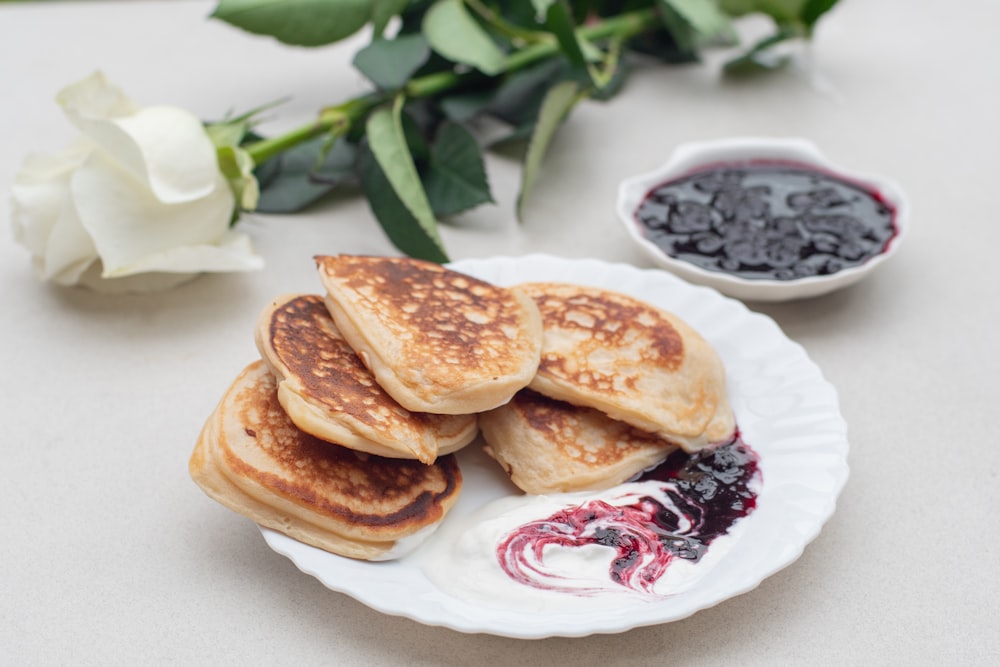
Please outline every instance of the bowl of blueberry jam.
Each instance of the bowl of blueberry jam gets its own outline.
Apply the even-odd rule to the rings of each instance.
[[[888,180],[849,171],[831,163],[812,143],[801,139],[737,138],[679,145],[667,163],[656,170],[627,179],[620,185],[617,212],[632,238],[658,264],[693,283],[711,286],[730,296],[746,300],[779,301],[818,296],[857,282],[897,252],[907,228],[907,202],[898,187]]]

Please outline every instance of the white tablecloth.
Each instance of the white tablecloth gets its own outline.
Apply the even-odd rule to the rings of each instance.
[[[714,61],[685,67],[639,69],[620,98],[581,105],[559,133],[521,225],[513,222],[520,163],[492,155],[487,164],[497,204],[478,209],[442,231],[453,258],[542,252],[647,265],[614,218],[614,200],[620,179],[656,166],[681,141],[740,135],[802,136],[814,140],[835,162],[894,178],[911,197],[913,230],[900,255],[863,283],[824,298],[777,305],[752,304],[803,345],[838,390],[850,433],[852,474],[833,517],[799,560],[752,591],[681,621],[607,636],[529,641],[463,634],[377,613],[345,595],[331,592],[266,546],[254,525],[209,500],[188,478],[187,460],[202,422],[238,370],[256,354],[250,330],[262,304],[283,291],[316,291],[313,253],[393,253],[362,200],[345,193],[297,216],[252,216],[241,224],[268,263],[261,273],[204,277],[172,291],[148,297],[108,297],[77,289],[55,289],[34,279],[25,250],[0,234],[0,288],[3,302],[0,497],[0,662],[7,664],[334,664],[339,665],[988,664],[1000,654],[1000,432],[993,414],[1000,405],[1000,283],[996,276],[1000,94],[998,80],[1000,7],[987,1],[961,2],[843,2],[819,25],[811,65],[748,84],[720,81]],[[52,99],[59,88],[100,68],[141,104],[168,103],[212,119],[291,95],[262,129],[269,133],[306,121],[323,104],[345,100],[365,86],[349,63],[358,42],[312,51],[285,47],[207,19],[211,2],[6,3],[0,7],[1,189],[7,192],[21,160],[30,151],[57,151],[74,135]]]

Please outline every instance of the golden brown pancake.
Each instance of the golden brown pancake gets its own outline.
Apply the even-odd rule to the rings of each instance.
[[[539,312],[532,300],[517,290],[498,287],[430,262],[413,259],[340,255],[316,257],[320,278],[327,292],[326,304],[339,330],[388,394],[409,410],[448,414],[469,414],[487,410],[507,402],[519,389],[527,385],[537,369],[542,338]]]
[[[676,447],[663,439],[613,419],[596,409],[579,407],[549,398],[530,390],[522,390],[507,404],[481,415],[480,422],[486,444],[485,451],[503,467],[515,485],[530,494],[539,494],[606,489],[626,481],[643,471],[663,461]]]
[[[537,302],[543,318],[544,342],[540,367],[529,387],[542,394],[577,405],[594,408],[644,431],[654,433],[690,451],[730,439],[736,424],[728,399],[724,367],[716,352],[705,339],[677,316],[630,296],[604,289],[559,283],[532,283],[519,286]]]
[[[275,379],[261,360],[250,364],[236,379],[206,423],[188,465],[192,478],[211,498],[258,523],[325,550],[352,558],[375,560],[398,556],[394,549],[403,545],[412,546],[438,524],[456,501],[463,481],[454,455],[444,456],[429,466],[413,460],[384,458],[333,445],[302,432],[290,421],[279,402]]]
[[[257,346],[265,362],[278,379],[278,398],[293,422],[301,429],[320,438],[347,447],[382,456],[417,459],[429,464],[438,456],[456,451],[474,439],[478,431],[475,415],[445,415],[411,412],[402,407],[383,390],[340,333],[329,314],[321,295],[287,295],[274,300],[262,311],[255,332]]]

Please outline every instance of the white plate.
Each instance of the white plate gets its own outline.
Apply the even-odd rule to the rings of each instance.
[[[756,587],[763,579],[795,561],[834,511],[836,499],[848,476],[846,426],[840,414],[836,392],[799,345],[789,340],[774,321],[707,287],[695,287],[668,273],[593,260],[572,260],[534,254],[526,257],[467,260],[451,263],[452,268],[500,285],[543,280],[561,281],[605,287],[633,295],[678,314],[714,344],[726,366],[732,402],[744,440],[759,453],[762,482],[755,511],[747,518],[726,552],[709,573],[679,594],[656,601],[573,612],[497,609],[456,598],[427,579],[413,555],[396,561],[372,563],[342,558],[298,542],[272,530],[260,529],[270,547],[333,590],[343,592],[378,611],[460,631],[524,638],[615,633],[637,627],[678,620]],[[462,496],[445,521],[457,519],[511,490],[499,467],[473,447],[458,453],[464,479]]]

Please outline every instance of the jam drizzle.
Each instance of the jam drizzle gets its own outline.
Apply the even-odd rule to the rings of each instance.
[[[591,545],[609,547],[614,555],[608,569],[609,582],[648,595],[656,595],[655,586],[675,558],[696,562],[704,556],[713,541],[728,532],[735,523],[755,510],[760,474],[757,454],[737,437],[731,442],[690,455],[678,450],[660,465],[640,477],[637,482],[653,482],[654,492],[624,498],[626,504],[614,504],[597,499],[563,509],[546,518],[526,523],[511,531],[498,544],[496,553],[500,566],[513,581],[536,588],[590,596],[601,593],[606,587],[575,585],[546,565],[546,548],[578,548]]]

